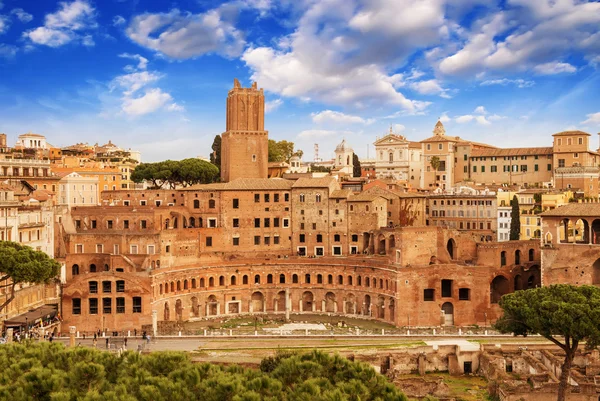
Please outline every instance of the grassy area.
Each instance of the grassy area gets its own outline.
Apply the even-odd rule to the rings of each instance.
[[[447,373],[429,373],[424,376],[420,376],[415,374],[399,376],[402,378],[421,379],[421,380],[435,382],[441,378],[448,387],[450,391],[448,398],[453,398],[459,401],[486,401],[491,399],[487,390],[487,382],[484,378],[476,376],[452,376]]]

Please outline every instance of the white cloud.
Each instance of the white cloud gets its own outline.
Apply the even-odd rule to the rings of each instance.
[[[339,136],[350,135],[354,133],[350,131],[323,130],[315,129],[307,130],[302,131],[298,134],[298,138],[317,138],[324,137]]]
[[[587,118],[586,120],[582,122],[582,124],[591,125],[597,124],[600,125],[600,112],[598,112],[596,113],[587,114],[586,116]]]
[[[457,35],[458,42],[451,41],[430,51],[439,61],[439,72],[451,75],[484,75],[492,71],[517,72],[533,70],[538,66],[554,62],[576,52],[582,52],[588,59],[600,53],[597,40],[592,39],[600,22],[600,3],[574,0],[545,1],[517,0],[509,0],[503,10],[481,19],[484,23],[475,22],[464,36]],[[538,68],[540,73],[557,73],[548,66]],[[556,67],[558,72],[575,72],[569,66]]]
[[[325,110],[320,112],[311,114],[312,120],[314,123],[321,124],[333,123],[334,124],[370,124],[375,121],[372,119],[364,119],[361,117],[347,114],[340,112],[329,110]]]
[[[0,44],[0,58],[7,58],[7,59],[15,57],[18,50],[17,46],[5,44]]]
[[[399,133],[404,132],[406,127],[404,125],[400,124],[394,124],[393,127],[393,132],[395,133]]]
[[[474,111],[474,113],[478,114],[482,114],[483,115],[487,114],[487,112],[484,106],[478,106]]]
[[[94,46],[93,39],[89,34],[81,36],[81,32],[96,28],[97,24],[95,20],[96,15],[95,10],[87,0],[76,0],[70,3],[64,2],[59,3],[59,10],[45,16],[45,22],[43,26],[24,32],[23,36],[27,38],[36,44],[52,47],[59,47],[76,40],[81,40],[82,44],[86,46]]]
[[[455,121],[458,123],[467,123],[472,121],[476,121],[478,123],[482,125],[490,125],[491,123],[487,120],[485,116],[481,115],[464,115],[456,118]]]
[[[563,73],[573,73],[577,71],[577,68],[572,65],[568,63],[556,62],[551,62],[547,63],[541,64],[534,67],[534,71],[539,74],[544,75],[551,75]]]
[[[418,81],[414,82],[409,85],[411,89],[421,94],[428,95],[438,95],[444,98],[450,98],[450,96],[447,92],[447,89],[442,88],[438,80],[436,79],[432,79],[424,81]]]
[[[244,52],[242,59],[252,71],[252,79],[259,81],[265,89],[285,97],[292,97],[335,105],[363,108],[370,104],[396,105],[411,113],[418,113],[427,107],[428,103],[407,98],[397,89],[407,85],[403,75],[388,72],[397,69],[416,49],[436,43],[439,38],[439,28],[444,22],[444,5],[442,0],[381,0],[368,2],[360,0],[325,0],[309,3],[295,30],[292,34],[278,40],[278,47],[251,47]],[[422,73],[415,69],[413,80]]]
[[[140,70],[145,70],[147,67],[148,61],[149,60],[137,54],[122,53],[118,57],[130,59],[134,60],[138,62],[138,64],[136,68]],[[132,66],[128,66],[130,70],[131,69],[133,68]]]
[[[16,16],[21,22],[26,23],[30,22],[33,19],[33,15],[26,12],[21,8],[16,8],[11,11],[12,16],[13,15],[17,15]]]
[[[8,29],[10,25],[10,20],[7,16],[1,15],[0,16],[0,34],[1,34],[5,33]]]
[[[135,98],[125,98],[123,104],[123,111],[129,115],[137,116],[154,112],[166,105],[167,109],[172,105],[167,106],[167,103],[171,102],[172,98],[170,94],[162,92],[158,87],[153,89],[148,89],[143,96]]]
[[[447,123],[451,121],[451,119],[448,115],[447,112],[443,112],[439,119],[442,123]]]
[[[209,53],[215,53],[230,58],[239,56],[243,49],[245,42],[242,32],[234,28],[232,12],[226,4],[218,8],[199,14],[185,13],[175,9],[168,13],[144,14],[134,17],[131,21],[126,31],[129,38],[140,45],[154,50],[174,59],[185,59],[197,57]]]
[[[126,19],[120,15],[115,15],[117,16],[113,17],[112,23],[114,27],[120,26],[126,23]]]
[[[111,89],[115,89],[116,87],[120,87],[123,91],[125,95],[131,95],[135,92],[142,88],[151,84],[159,80],[162,76],[160,74],[153,72],[143,71],[141,72],[136,72],[119,76],[116,77],[111,84]]]
[[[283,104],[283,100],[279,98],[273,100],[265,102],[265,113],[269,113],[276,110],[277,109]]]
[[[536,83],[533,81],[521,79],[513,79],[503,78],[501,79],[494,79],[482,81],[480,84],[482,86],[486,86],[497,85],[506,86],[510,84],[513,84],[519,88],[525,88],[533,86]]]

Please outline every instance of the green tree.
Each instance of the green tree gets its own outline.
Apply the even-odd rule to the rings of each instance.
[[[588,349],[596,348],[600,342],[600,288],[593,286],[577,286],[562,284],[515,292],[503,296],[499,303],[505,314],[493,326],[502,333],[511,333],[518,335],[539,334],[560,347],[565,353],[565,358],[562,366],[557,401],[564,401],[566,394],[572,364],[575,353],[580,343],[585,341]]]
[[[213,141],[212,148],[213,152],[211,152],[210,157],[210,162],[216,166],[219,170],[220,172],[221,168],[221,143],[222,139],[220,135],[216,135]]]
[[[518,199],[515,194],[511,202],[511,207],[512,205],[511,214],[510,235],[509,240],[519,240],[520,236],[520,211]]]
[[[362,173],[360,161],[356,153],[353,153],[353,177],[361,177]]]
[[[14,300],[16,286],[20,284],[31,283],[38,284],[47,283],[58,275],[60,268],[60,264],[43,252],[34,250],[30,247],[13,242],[7,241],[0,241],[0,288],[7,290],[8,295],[0,306],[1,312],[8,304]]]
[[[196,184],[204,184],[214,182],[219,178],[219,169],[213,164],[197,158],[190,158],[179,161],[173,161],[169,160],[153,163],[142,163],[136,167],[130,178],[135,182],[141,182],[146,181],[151,183],[154,188],[161,188],[166,185],[170,188],[174,189],[179,185],[185,187]]]
[[[268,144],[268,162],[284,162],[289,163],[291,157],[296,155],[302,158],[303,152],[300,150],[294,151],[294,143],[285,140],[277,141],[269,139]]]
[[[433,156],[430,161],[430,164],[434,171],[434,183],[436,187],[438,186],[437,179],[437,172],[441,164],[441,162],[438,156]]]

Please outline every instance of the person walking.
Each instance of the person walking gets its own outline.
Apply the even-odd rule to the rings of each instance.
[[[106,345],[106,349],[110,348],[109,347],[109,337],[107,337],[105,341]]]

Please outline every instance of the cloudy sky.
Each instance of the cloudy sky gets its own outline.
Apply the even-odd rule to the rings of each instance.
[[[372,142],[391,128],[415,141],[429,137],[438,118],[444,122],[448,134],[501,146],[551,146],[551,134],[567,129],[581,129],[594,134],[593,146],[597,147],[600,123],[600,2],[571,0],[235,0],[224,2],[209,0],[66,0],[0,0],[0,131],[7,134],[12,145],[19,134],[30,131],[44,135],[57,147],[79,142],[104,143],[110,139],[121,146],[140,150],[145,161],[208,155],[213,138],[225,129],[225,98],[235,76],[246,86],[254,80],[266,91],[267,107],[266,125],[272,139],[294,141],[305,153],[305,160],[313,159],[313,145],[319,142],[321,158],[331,157],[335,145],[345,138],[362,158],[373,154]]]

